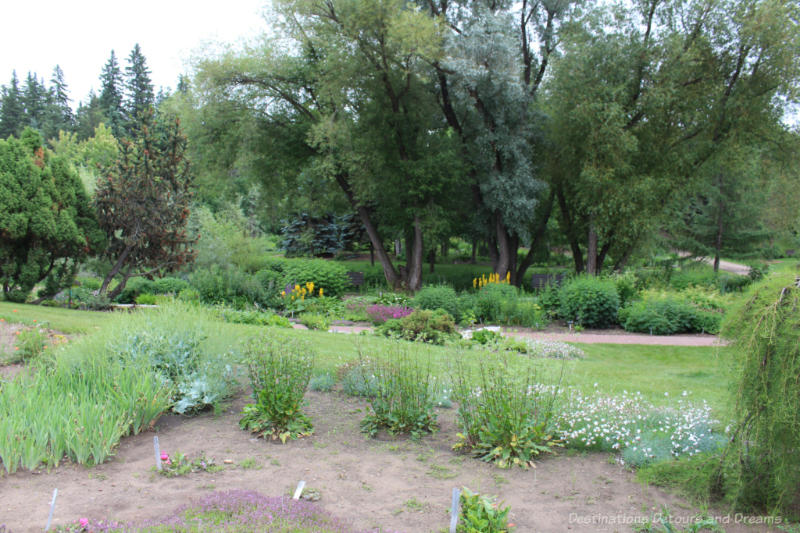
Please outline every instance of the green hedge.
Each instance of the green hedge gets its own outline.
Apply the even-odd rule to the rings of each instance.
[[[564,282],[559,292],[559,315],[564,319],[586,327],[595,328],[606,328],[616,324],[620,301],[615,282],[611,279],[587,276],[580,276]]]

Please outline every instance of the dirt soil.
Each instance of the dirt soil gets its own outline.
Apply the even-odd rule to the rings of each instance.
[[[511,518],[518,532],[631,532],[633,520],[650,516],[665,504],[677,518],[690,519],[698,510],[664,491],[636,483],[634,474],[617,465],[609,454],[563,454],[540,461],[534,470],[502,470],[450,450],[457,437],[453,410],[439,410],[440,431],[417,442],[386,436],[370,440],[361,435],[358,425],[368,406],[364,401],[334,393],[309,393],[307,411],[315,424],[314,436],[283,445],[255,438],[238,428],[238,413],[249,398],[242,394],[218,415],[208,413],[192,418],[169,415],[161,418],[155,431],[124,438],[114,459],[93,468],[67,464],[49,472],[21,472],[0,477],[0,524],[6,524],[14,533],[43,530],[53,489],[59,488],[54,524],[66,524],[82,517],[134,521],[165,517],[181,505],[214,491],[245,488],[267,495],[288,495],[301,479],[321,493],[320,505],[337,516],[351,519],[358,530],[378,528],[385,532],[446,532],[452,488],[462,486],[497,497],[512,507]],[[223,471],[197,473],[171,479],[154,473],[153,435],[159,436],[161,450],[168,453],[182,452],[194,457],[203,452],[221,464],[229,459]],[[766,530],[734,525],[724,527],[730,532]]]

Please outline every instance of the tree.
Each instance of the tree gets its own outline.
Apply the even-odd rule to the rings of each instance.
[[[69,98],[68,87],[64,79],[64,73],[57,64],[54,69],[49,90],[50,96],[47,108],[44,131],[45,138],[49,139],[58,137],[60,131],[69,132],[73,131],[75,127],[75,117],[70,104],[71,99]]]
[[[0,140],[0,282],[7,300],[24,302],[35,284],[47,279],[47,290],[51,295],[71,283],[78,263],[89,254],[100,251],[103,239],[88,197],[77,175],[68,161],[45,150],[41,135],[28,127],[19,139]]]
[[[79,139],[84,140],[90,138],[95,130],[100,124],[105,122],[106,116],[100,100],[93,91],[90,91],[86,102],[79,104],[76,114],[76,125],[75,129]]]
[[[44,84],[43,80],[39,81],[36,74],[29,72],[26,81],[23,92],[22,100],[25,108],[26,124],[31,127],[42,131],[47,119],[46,115],[49,102],[49,94]]]
[[[154,89],[150,77],[150,72],[146,64],[146,59],[137,42],[128,57],[128,64],[125,69],[125,101],[124,110],[127,116],[126,132],[131,134],[144,125],[145,116],[150,108],[154,106],[155,102]]]
[[[97,186],[95,201],[99,222],[108,239],[106,254],[113,265],[101,284],[100,293],[106,295],[110,282],[119,276],[119,284],[107,295],[112,299],[122,291],[130,278],[136,276],[150,276],[174,271],[192,260],[194,256],[192,246],[197,240],[187,235],[186,227],[192,196],[191,189],[192,179],[185,156],[186,139],[181,133],[178,120],[170,121],[163,117],[153,119],[151,110],[140,116],[143,120],[134,139],[122,139],[118,160],[100,180]]]
[[[14,70],[9,86],[2,88],[2,108],[0,108],[0,139],[4,139],[10,136],[19,134],[24,127],[25,121],[25,110],[17,76]]]
[[[109,59],[103,67],[100,77],[101,85],[101,89],[98,104],[101,109],[107,124],[111,129],[115,137],[119,138],[124,134],[125,112],[123,106],[123,82],[119,66],[114,52],[112,49]],[[93,124],[91,131],[93,131],[97,124]]]

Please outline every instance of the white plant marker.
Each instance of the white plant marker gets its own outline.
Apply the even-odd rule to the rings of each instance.
[[[58,490],[59,489],[55,488],[53,494],[48,517],[46,525],[44,531],[49,531],[54,512],[55,505],[57,496]]]
[[[154,436],[154,447],[156,467],[158,471],[162,471],[162,466],[160,450],[159,441],[157,436]]]
[[[456,488],[453,488],[451,510],[450,533],[455,533],[456,531],[459,516],[460,494],[460,489]]]
[[[298,484],[293,496],[293,500],[299,500],[306,482],[302,480],[298,483]]]

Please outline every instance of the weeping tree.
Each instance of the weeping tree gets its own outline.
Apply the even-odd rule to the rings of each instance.
[[[724,335],[733,339],[739,373],[735,415],[737,420],[723,466],[719,472],[720,488],[731,495],[737,508],[747,511],[766,511],[782,513],[794,518],[800,515],[800,409],[800,344],[797,336],[800,329],[800,278],[782,276],[768,280],[757,287],[748,299],[732,315],[726,325]]]

